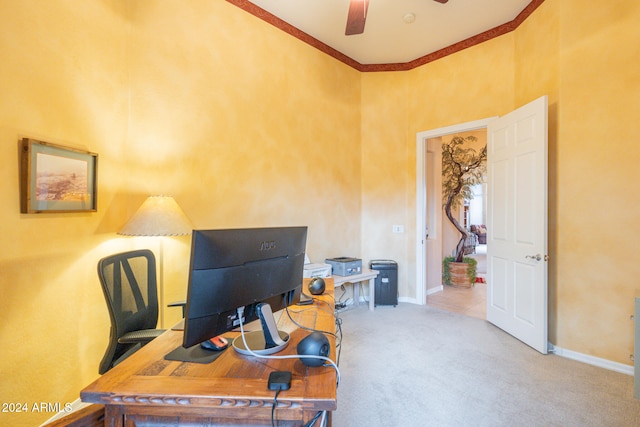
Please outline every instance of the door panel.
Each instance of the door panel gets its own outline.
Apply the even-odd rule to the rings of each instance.
[[[498,160],[493,163],[488,171],[489,183],[489,191],[494,193],[494,198],[498,198],[503,200],[507,200],[509,196],[511,178],[509,174],[509,165],[507,161],[502,160]],[[508,235],[509,211],[506,209],[507,203],[496,207],[495,204],[491,210],[491,200],[492,198],[489,192],[489,198],[488,211],[492,213],[487,220],[491,224],[493,239],[497,241],[506,241]]]
[[[514,282],[516,287],[514,305],[515,303],[515,308],[514,312],[517,319],[533,327],[535,324],[535,273],[531,267],[527,265],[516,263],[515,266],[515,272],[516,278]]]
[[[508,281],[508,264],[507,260],[497,257],[493,257],[490,259],[491,265],[487,267],[492,274],[491,278],[488,282],[488,300],[491,301],[491,305],[495,311],[493,316],[506,315],[508,307],[508,301],[507,303],[508,293],[507,285]]]
[[[487,320],[544,354],[547,354],[547,267],[546,262],[547,240],[547,96],[534,101],[488,124],[488,236],[488,277]]]

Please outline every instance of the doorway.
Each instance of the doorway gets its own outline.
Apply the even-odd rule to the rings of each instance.
[[[488,118],[481,120],[419,133],[417,135],[417,228],[417,297],[422,303],[445,310],[479,318],[486,319],[486,245],[476,245],[474,252],[467,255],[479,258],[479,277],[485,279],[485,283],[479,283],[467,289],[442,285],[442,260],[445,254],[449,254],[459,238],[455,230],[442,214],[441,148],[442,140],[453,134],[481,132],[486,143],[486,125],[495,118]],[[466,209],[460,209],[460,221],[468,226],[475,222],[486,219],[486,184],[476,191],[481,192],[481,199],[469,204]]]
[[[442,285],[442,273],[436,278],[441,290],[437,292],[428,292],[435,287],[428,285],[433,281],[429,267],[435,264],[441,264],[444,257],[452,255],[461,237],[460,232],[450,223],[445,214],[441,216],[442,239],[436,243],[442,246],[441,255],[427,247],[427,305],[447,311],[482,319],[486,319],[486,280],[487,274],[486,253],[486,217],[487,209],[485,196],[487,187],[485,174],[483,183],[475,185],[470,188],[471,194],[464,203],[452,212],[459,223],[470,235],[464,246],[464,257],[475,259],[477,263],[476,268],[477,278],[470,288],[460,288]],[[427,175],[426,183],[427,193],[427,217],[436,209],[442,209],[442,200],[441,191],[434,191],[433,175],[441,175],[442,163],[436,165],[430,161],[430,157],[435,157],[433,151],[442,151],[442,144],[447,144],[452,138],[457,137],[465,139],[464,148],[473,149],[478,153],[487,143],[487,132],[485,128],[472,131],[462,132],[427,139],[427,167],[432,166],[432,173]],[[440,196],[433,201],[429,193],[436,193]]]
[[[425,146],[428,138],[487,127],[488,139],[488,201],[487,224],[488,228],[487,245],[488,282],[486,320],[543,354],[548,353],[548,273],[547,269],[548,219],[547,205],[548,97],[544,95],[498,118],[491,118],[424,132],[417,133],[416,198],[416,256],[416,299],[426,305],[427,288],[425,284],[428,230],[426,226],[427,201],[425,179]]]

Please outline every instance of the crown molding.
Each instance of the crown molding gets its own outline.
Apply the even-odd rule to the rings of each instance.
[[[225,0],[251,14],[332,57],[361,72],[407,71],[445,57],[495,38],[513,31],[523,22],[542,4],[545,0],[532,0],[522,11],[518,16],[511,21],[449,46],[406,63],[370,64],[362,64],[345,55],[333,48],[261,8],[247,0]]]

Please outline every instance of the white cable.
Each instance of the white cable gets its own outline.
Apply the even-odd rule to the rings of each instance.
[[[326,361],[335,369],[337,376],[337,386],[340,382],[340,373],[339,369],[337,365],[334,361],[327,357],[314,355],[283,355],[279,356],[269,355],[261,355],[256,353],[251,350],[246,341],[243,325],[243,321],[244,307],[239,307],[237,310],[240,326],[241,335],[243,342],[244,346],[248,353],[255,357],[267,359],[300,359],[305,358],[320,359]],[[321,366],[327,366],[326,364]]]

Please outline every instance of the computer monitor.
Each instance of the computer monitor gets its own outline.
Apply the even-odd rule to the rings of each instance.
[[[234,340],[234,348],[241,353],[255,351],[267,354],[277,352],[288,344],[288,334],[276,330],[272,313],[299,301],[302,287],[307,227],[264,228],[208,230],[193,230],[191,256],[185,316],[183,347],[188,348],[238,327],[240,323],[238,312],[239,307],[244,311],[243,324],[260,319],[263,329],[246,335],[244,340]],[[246,340],[249,345],[250,351],[243,347]]]

